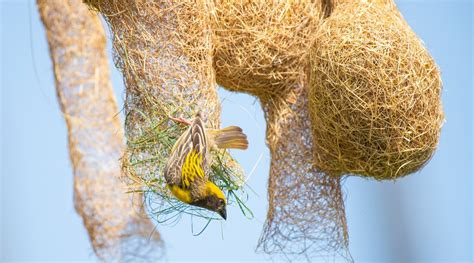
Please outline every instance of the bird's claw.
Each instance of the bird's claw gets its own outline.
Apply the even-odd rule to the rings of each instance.
[[[187,125],[191,125],[191,122],[181,117],[175,118],[177,117],[168,116],[169,118],[170,119],[175,122],[180,123]]]

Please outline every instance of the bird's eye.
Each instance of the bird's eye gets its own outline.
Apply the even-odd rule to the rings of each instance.
[[[224,200],[221,199],[218,201],[219,205],[224,205]]]

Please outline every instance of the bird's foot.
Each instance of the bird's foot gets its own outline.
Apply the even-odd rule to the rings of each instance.
[[[180,123],[187,125],[191,125],[191,122],[181,117],[175,118],[177,117],[168,116],[169,118],[170,119],[175,122]]]

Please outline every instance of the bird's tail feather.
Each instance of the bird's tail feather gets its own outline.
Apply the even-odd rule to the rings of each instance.
[[[236,126],[230,126],[219,130],[215,130],[211,133],[214,133],[214,142],[218,148],[227,149],[227,148],[240,149],[244,150],[248,148],[248,143],[247,136],[243,132],[241,128]]]

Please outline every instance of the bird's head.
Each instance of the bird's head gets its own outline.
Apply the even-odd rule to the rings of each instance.
[[[201,199],[191,203],[193,205],[207,209],[216,212],[224,219],[226,219],[226,199],[224,194],[221,189],[218,188],[215,184],[211,182],[206,182],[206,192],[205,196]]]

